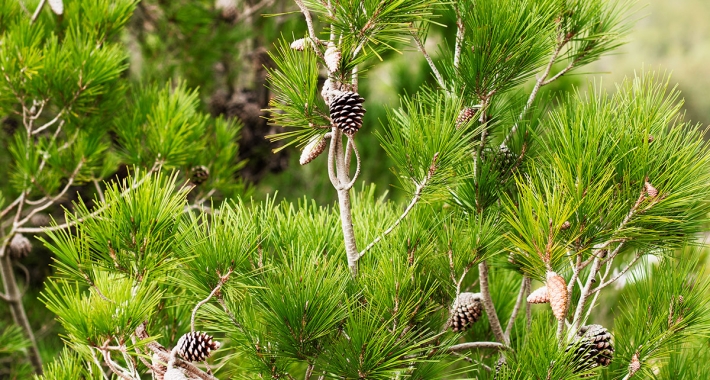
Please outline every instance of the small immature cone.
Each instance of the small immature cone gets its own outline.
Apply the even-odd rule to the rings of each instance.
[[[293,49],[299,51],[303,51],[305,48],[306,44],[306,40],[303,38],[299,39],[298,39],[292,42],[290,46],[292,50]]]
[[[568,298],[567,285],[564,279],[555,272],[549,271],[547,274],[547,281],[546,285],[548,290],[549,298],[549,302],[552,309],[553,313],[558,320],[562,320],[565,318],[567,311]]]
[[[341,56],[341,52],[339,50],[334,44],[330,43],[327,49],[324,54],[325,63],[330,73],[334,73],[334,72],[338,71],[340,63]]]
[[[24,234],[16,233],[13,237],[9,245],[9,253],[11,258],[17,259],[25,257],[31,252],[32,246],[30,240],[23,235]]]
[[[463,125],[469,122],[476,114],[476,109],[469,107],[467,107],[460,111],[455,124],[457,129],[458,129]]]
[[[63,0],[48,0],[49,5],[51,9],[54,13],[58,15],[62,15],[64,10]]]
[[[629,377],[634,376],[636,372],[640,370],[641,366],[640,359],[639,361],[638,353],[634,353],[630,362],[629,365],[628,371]]]
[[[648,196],[654,198],[657,196],[658,196],[658,191],[650,182],[646,181],[645,184],[645,190]]]
[[[547,285],[542,287],[537,289],[530,294],[527,298],[527,302],[530,303],[537,304],[546,303],[550,301]]]
[[[571,223],[569,221],[565,221],[561,226],[560,229],[562,230],[566,230],[570,228],[571,227]]]
[[[300,157],[300,165],[306,165],[312,161],[321,154],[325,150],[327,146],[327,142],[325,136],[317,135],[312,137],[308,144],[304,148]]]

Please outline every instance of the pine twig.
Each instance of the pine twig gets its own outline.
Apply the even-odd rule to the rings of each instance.
[[[509,342],[511,333],[516,319],[528,292],[530,287],[531,279],[524,275],[522,280],[520,289],[517,300],[512,313],[508,322],[504,335],[507,342]]]
[[[369,244],[366,248],[361,251],[358,256],[358,260],[368,251],[372,248],[397,227],[407,216],[421,198],[424,189],[435,173],[436,169],[436,163],[438,159],[439,153],[435,153],[427,175],[422,182],[416,184],[414,195],[408,206],[405,209],[398,219],[386,230]]]
[[[69,177],[67,183],[63,189],[55,196],[50,199],[43,205],[37,207],[32,210],[28,213],[25,218],[17,222],[17,225],[23,225],[27,223],[33,216],[42,211],[52,206],[57,201],[64,196],[74,183],[75,179],[78,174],[84,163],[83,158]]]
[[[56,231],[72,227],[88,219],[94,218],[108,207],[108,205],[104,205],[104,206],[85,216],[56,226],[44,227],[19,227],[13,230],[14,232],[23,233],[44,233],[50,231]],[[136,182],[130,187],[122,192],[120,195],[122,197],[126,196],[129,192],[141,186],[148,178],[152,174],[159,170],[162,166],[162,161],[156,161],[153,167],[146,173],[142,179]]]
[[[485,260],[478,264],[479,270],[480,288],[482,296],[482,302],[490,323],[491,329],[499,342],[507,344],[507,342],[494,306],[491,297],[488,281],[488,266]]]
[[[641,255],[640,253],[636,253],[634,257],[631,262],[624,267],[620,272],[608,281],[602,283],[592,290],[590,294],[593,294],[598,292],[602,289],[618,280],[621,277],[628,272],[633,265],[640,259]]]
[[[556,62],[557,58],[569,39],[563,39],[555,48],[549,61],[542,74],[537,80],[529,96],[528,100],[519,117],[519,121],[512,127],[510,131],[506,136],[500,146],[505,146],[512,137],[517,131],[519,123],[525,116],[531,107],[540,89],[544,86],[552,82],[552,80],[546,81],[555,62]],[[554,79],[556,79],[563,75],[565,71],[563,72],[557,74]]]
[[[445,82],[441,74],[436,66],[433,61],[431,57],[427,52],[421,40],[417,34],[416,29],[411,25],[410,31],[419,50],[423,54],[429,65],[439,85],[442,89],[446,89]]]
[[[453,63],[454,67],[458,69],[460,61],[461,52],[462,48],[464,35],[465,31],[465,27],[462,20],[460,9],[456,2],[453,6],[456,14],[456,18],[457,31],[456,38],[454,59]]]
[[[195,322],[196,316],[198,309],[209,301],[221,288],[228,280],[234,269],[230,268],[225,275],[221,276],[219,281],[215,288],[211,292],[208,297],[197,303],[192,312],[191,319],[191,331],[195,333]]]
[[[511,348],[506,345],[498,342],[465,342],[452,346],[448,348],[448,352],[452,353],[466,350],[475,349],[485,349],[508,350]]]
[[[30,24],[32,24],[35,22],[44,6],[46,2],[46,0],[41,0],[30,20]]]

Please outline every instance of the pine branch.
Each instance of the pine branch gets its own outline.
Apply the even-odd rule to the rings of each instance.
[[[490,323],[491,329],[499,342],[506,344],[508,344],[491,298],[488,280],[488,266],[485,260],[479,264],[479,270],[480,288],[482,296],[482,302]]]
[[[221,288],[228,280],[234,269],[230,268],[225,275],[221,276],[219,281],[217,285],[205,299],[197,303],[192,312],[191,319],[191,331],[195,333],[195,320],[198,309],[209,301]]]
[[[452,346],[448,348],[448,352],[452,353],[462,351],[473,349],[485,349],[508,350],[511,348],[504,344],[497,342],[467,342]]]
[[[509,342],[511,333],[516,319],[523,303],[529,292],[531,283],[531,279],[524,275],[522,280],[520,289],[517,300],[512,313],[508,322],[504,335],[507,342]]]
[[[461,13],[457,2],[453,4],[456,15],[456,19],[457,31],[456,37],[455,50],[453,64],[455,68],[459,67],[461,52],[465,30],[465,27],[461,15]]]
[[[436,163],[439,155],[438,151],[434,156],[427,175],[422,182],[418,183],[415,182],[415,190],[413,198],[398,219],[385,231],[368,245],[364,250],[359,253],[358,260],[368,251],[372,248],[397,227],[407,216],[421,198],[424,189],[432,178],[436,171]]]
[[[83,158],[69,177],[67,183],[63,189],[55,196],[50,199],[43,205],[37,207],[31,210],[25,218],[17,222],[16,225],[20,226],[25,224],[30,221],[31,218],[38,213],[52,206],[60,199],[64,196],[74,183],[76,177],[83,166],[84,162]]]
[[[417,31],[412,24],[410,31],[420,52],[423,54],[429,65],[439,85],[442,89],[446,89],[445,82],[441,74],[430,56],[427,52],[422,42],[417,33]]]
[[[43,233],[49,231],[56,231],[72,227],[88,219],[94,218],[108,207],[108,205],[104,205],[104,206],[87,215],[59,225],[47,227],[19,227],[13,230],[14,232],[23,233]],[[147,172],[143,178],[135,183],[129,188],[123,191],[120,195],[122,197],[126,196],[131,191],[141,186],[148,178],[152,174],[158,171],[162,166],[162,161],[156,161],[153,167]]]
[[[640,253],[636,253],[633,259],[616,275],[608,281],[603,282],[590,292],[593,294],[598,292],[609,285],[613,283],[629,271],[632,266],[640,259],[641,255]]]
[[[31,18],[30,23],[33,24],[37,19],[46,2],[46,0],[41,0],[34,13]]]

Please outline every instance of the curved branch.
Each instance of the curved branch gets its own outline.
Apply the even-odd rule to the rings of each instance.
[[[491,298],[488,280],[488,268],[487,263],[484,259],[479,265],[479,273],[480,287],[482,298],[482,302],[490,323],[491,329],[499,342],[503,343],[507,343],[505,335],[502,329],[501,325]]]
[[[510,318],[507,325],[504,335],[507,341],[509,341],[513,326],[516,318],[529,291],[531,279],[524,275],[522,281],[520,289],[517,300]]]
[[[354,139],[350,136],[348,136],[348,148],[352,147],[351,148],[355,154],[356,158],[356,171],[351,181],[343,187],[344,190],[348,190],[352,188],[358,178],[361,171],[361,161],[358,150],[355,144]],[[350,149],[346,149],[346,160],[349,164],[349,159],[350,159],[349,155]]]
[[[228,279],[232,272],[232,268],[231,267],[224,276],[220,276],[220,279],[217,285],[208,296],[208,297],[198,303],[193,310],[191,317],[191,331],[195,333],[195,322],[196,316],[198,309],[209,301],[221,288]]]
[[[417,34],[417,31],[412,27],[410,31],[420,52],[423,54],[429,65],[439,85],[442,89],[446,89],[445,82],[437,67],[435,65],[432,59],[426,50],[421,40]]]
[[[364,249],[359,253],[358,260],[368,251],[386,236],[394,230],[411,211],[419,200],[420,201],[423,190],[431,179],[436,171],[436,162],[437,162],[439,153],[437,152],[434,156],[427,175],[421,183],[417,183],[413,197],[411,201],[404,211],[400,216],[390,227],[374,240]]]
[[[44,6],[46,2],[46,0],[41,0],[39,4],[31,18],[30,22],[31,24],[35,22]]]

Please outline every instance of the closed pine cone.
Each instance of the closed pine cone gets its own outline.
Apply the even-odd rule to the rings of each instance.
[[[300,165],[306,165],[312,161],[321,154],[325,150],[327,146],[327,142],[325,136],[317,135],[312,137],[308,144],[304,148],[300,157],[299,161]]]
[[[25,257],[30,253],[32,249],[32,245],[29,239],[20,233],[16,233],[13,237],[8,247],[8,252],[12,258],[17,259]]]
[[[474,323],[479,320],[482,315],[483,306],[481,302],[481,297],[480,293],[469,293],[467,292],[459,294],[453,306],[449,322],[454,332],[465,331]]]
[[[554,272],[550,271],[547,274],[547,281],[546,286],[548,290],[549,300],[553,313],[558,320],[563,320],[567,314],[568,298],[567,285],[563,277]]]
[[[549,297],[548,290],[546,286],[537,289],[528,295],[527,300],[528,303],[538,304],[545,303],[549,302]]]

